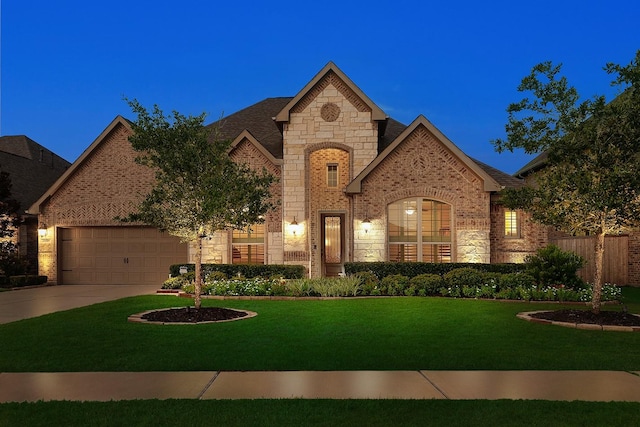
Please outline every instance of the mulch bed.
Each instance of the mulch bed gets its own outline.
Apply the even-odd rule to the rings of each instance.
[[[189,323],[210,322],[230,320],[245,317],[248,315],[246,312],[223,308],[215,307],[201,307],[199,310],[192,307],[186,307],[182,308],[175,308],[150,312],[142,316],[142,319],[153,322],[176,323]]]
[[[596,315],[591,310],[576,310],[569,309],[565,310],[560,310],[534,313],[530,314],[531,317],[545,320],[570,323],[575,323],[590,324],[612,326],[640,326],[640,317],[632,314],[623,312],[603,311]]]

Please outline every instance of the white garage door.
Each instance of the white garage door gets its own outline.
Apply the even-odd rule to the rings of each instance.
[[[187,245],[180,242],[178,238],[159,232],[156,228],[140,227],[79,227],[59,229],[60,237],[60,248],[61,284],[113,284],[136,285],[160,285],[168,277],[170,264],[186,263],[187,259]]]

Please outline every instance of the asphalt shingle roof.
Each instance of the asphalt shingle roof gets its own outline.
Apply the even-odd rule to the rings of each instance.
[[[245,130],[250,132],[276,159],[283,159],[283,140],[281,132],[273,119],[293,98],[289,97],[278,97],[276,98],[268,98],[223,118],[219,121],[209,125],[210,127],[220,123],[220,128],[223,138],[233,140]],[[509,188],[516,188],[522,185],[523,181],[482,162],[471,159],[500,185]],[[379,141],[378,153],[380,153],[390,144],[408,127],[395,119],[388,118],[384,134]]]
[[[0,170],[9,173],[12,185],[11,195],[20,203],[21,214],[30,207],[70,166],[69,162],[24,135],[6,136],[0,137]]]

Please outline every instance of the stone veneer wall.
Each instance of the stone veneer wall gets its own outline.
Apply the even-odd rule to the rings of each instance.
[[[154,181],[154,174],[148,167],[137,165],[134,161],[136,155],[128,140],[131,131],[120,123],[103,139],[103,141],[56,193],[42,207],[40,221],[50,225],[63,226],[125,226],[113,218],[128,215],[150,189]],[[55,229],[50,228],[47,236],[39,239],[39,256],[40,274],[48,276],[50,282],[57,282],[57,253]]]
[[[318,233],[315,223],[318,218],[317,211],[311,211],[306,187],[308,178],[309,147],[342,148],[353,153],[349,160],[350,176],[354,177],[368,165],[377,155],[378,131],[376,122],[372,121],[371,110],[335,73],[329,72],[310,90],[290,112],[289,122],[284,124],[283,133],[283,166],[282,177],[283,187],[284,263],[301,264],[311,270],[311,226],[314,233]],[[299,225],[299,231],[293,236],[290,225],[294,217]],[[319,203],[314,209],[326,209]],[[316,144],[329,144],[324,146]]]
[[[482,179],[473,172],[444,145],[439,141],[423,126],[419,126],[363,181],[362,193],[354,197],[355,222],[354,261],[387,261],[386,225],[387,221],[387,204],[410,197],[422,197],[447,203],[452,206],[453,222],[452,260],[459,262],[490,262],[490,194],[484,191]],[[362,222],[366,216],[372,221],[372,229],[368,234],[362,230]]]

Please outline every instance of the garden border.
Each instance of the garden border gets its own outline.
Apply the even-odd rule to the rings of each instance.
[[[640,332],[640,327],[634,326],[625,326],[605,325],[581,323],[562,322],[536,318],[531,315],[538,313],[548,312],[550,310],[539,310],[537,311],[521,312],[516,315],[516,317],[530,322],[543,324],[547,324],[571,328],[587,330],[615,331],[620,332]],[[635,316],[640,317],[640,315],[631,314]]]
[[[149,313],[167,310],[177,309],[181,309],[185,307],[172,307],[168,308],[148,310],[147,311],[131,315],[128,317],[128,321],[134,323],[141,323],[161,325],[194,325],[214,323],[219,323],[236,321],[255,317],[258,313],[251,311],[232,308],[224,308],[227,310],[246,313],[246,316],[224,320],[193,322],[172,322],[150,321],[142,318],[143,316]]]

